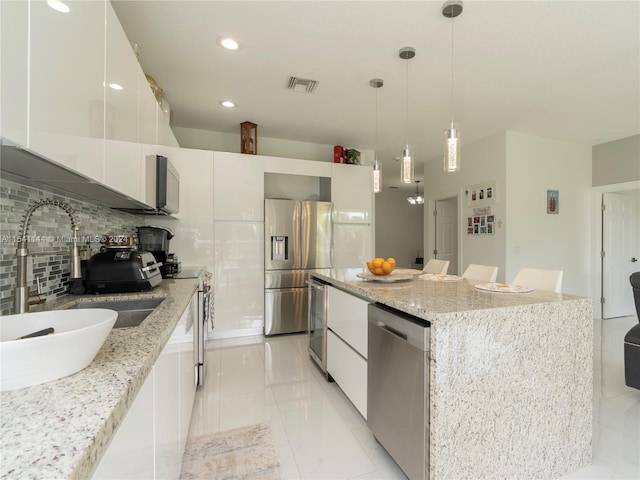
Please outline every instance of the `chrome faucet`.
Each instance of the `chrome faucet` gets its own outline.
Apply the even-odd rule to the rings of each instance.
[[[54,199],[44,199],[33,204],[27,211],[24,216],[21,232],[16,251],[17,259],[17,274],[14,301],[14,313],[24,313],[29,311],[29,306],[35,304],[44,302],[45,298],[40,295],[40,289],[38,283],[38,294],[34,296],[29,295],[29,288],[27,284],[28,230],[31,217],[34,211],[39,208],[45,206],[55,206],[60,208],[66,212],[70,219],[72,232],[72,244],[70,252],[70,272],[71,288],[76,290],[81,287],[82,280],[81,276],[80,257],[77,242],[78,223],[73,210],[68,204]],[[82,293],[80,290],[72,293]]]

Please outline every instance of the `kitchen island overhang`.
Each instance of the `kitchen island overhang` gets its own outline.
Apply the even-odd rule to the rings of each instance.
[[[512,294],[482,292],[474,288],[475,281],[465,279],[459,282],[431,282],[416,278],[412,281],[389,284],[362,281],[355,275],[363,269],[317,271],[313,275],[345,291],[429,321],[431,325],[429,364],[430,369],[429,462],[425,469],[430,479],[495,478],[556,478],[590,463],[592,455],[593,337],[593,304],[590,298],[540,291]]]

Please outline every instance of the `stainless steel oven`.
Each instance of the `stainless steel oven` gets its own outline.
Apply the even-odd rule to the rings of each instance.
[[[213,328],[214,296],[212,281],[212,274],[206,271],[202,268],[194,267],[185,267],[175,278],[181,279],[186,278],[198,278],[199,280],[196,295],[197,295],[195,305],[193,305],[195,312],[193,316],[193,342],[194,382],[196,386],[203,385],[205,377],[206,363],[206,349],[208,334]]]

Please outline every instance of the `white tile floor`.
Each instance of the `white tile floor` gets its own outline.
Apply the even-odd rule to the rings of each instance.
[[[266,338],[259,336],[209,342],[206,384],[197,392],[189,435],[201,435],[261,422],[270,422],[283,466],[285,479],[405,479],[404,474],[372,436],[364,420],[335,384],[327,382],[309,358],[307,351],[307,337],[302,334]],[[569,479],[640,479],[640,391],[626,387],[624,383],[622,337],[637,320],[633,316],[595,322],[594,395],[594,463],[562,478]]]

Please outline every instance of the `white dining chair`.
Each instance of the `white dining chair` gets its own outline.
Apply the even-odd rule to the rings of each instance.
[[[433,259],[429,259],[427,263],[423,269],[423,273],[436,274],[447,274],[448,269],[450,261],[448,261]]]
[[[550,270],[530,268],[526,268],[521,268],[514,278],[511,284],[524,286],[535,289],[550,291],[560,293],[562,286],[563,270]]]
[[[498,270],[498,266],[493,266],[474,264],[470,264],[464,272],[462,277],[476,280],[480,280],[486,282],[495,282],[497,277]]]

